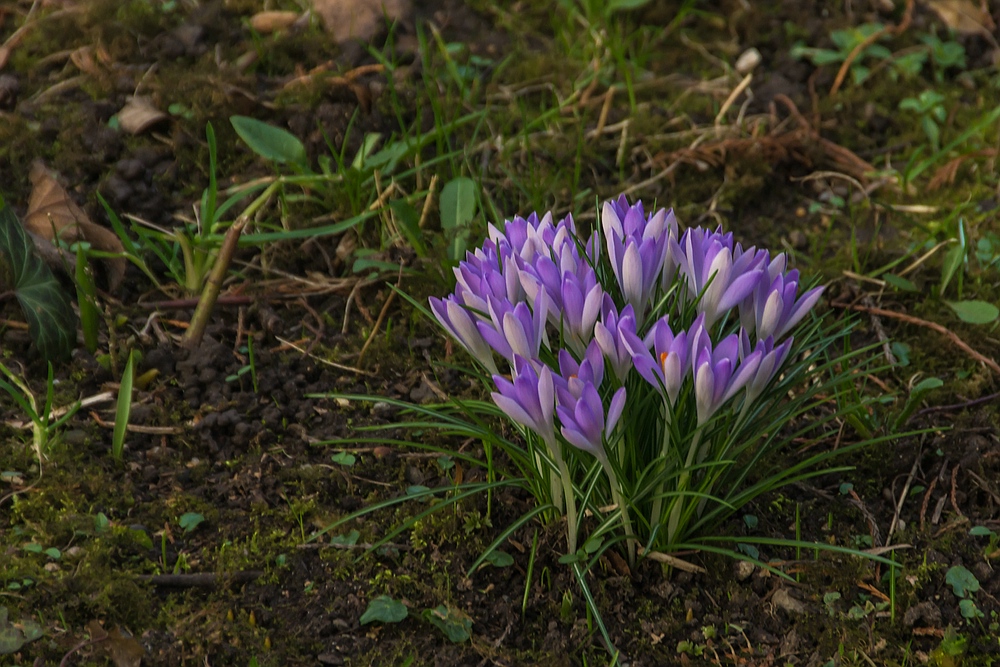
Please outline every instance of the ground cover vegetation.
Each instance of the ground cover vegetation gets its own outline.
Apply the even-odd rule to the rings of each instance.
[[[222,665],[521,665],[525,664],[990,665],[1000,661],[1000,513],[998,125],[1000,104],[996,10],[981,2],[724,2],[616,0],[389,2],[367,33],[348,35],[324,2],[149,0],[44,3],[15,0],[0,7],[0,542],[0,659],[5,664]]]

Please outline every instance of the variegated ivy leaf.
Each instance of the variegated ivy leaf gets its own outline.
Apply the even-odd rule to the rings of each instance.
[[[47,360],[55,361],[68,358],[76,343],[76,318],[68,296],[49,268],[37,255],[31,240],[10,208],[0,196],[0,281],[10,280],[11,284],[4,286],[14,291],[29,327],[29,334],[43,357]]]

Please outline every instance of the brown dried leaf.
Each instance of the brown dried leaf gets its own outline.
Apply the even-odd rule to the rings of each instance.
[[[118,628],[114,628],[108,634],[107,650],[112,661],[116,667],[140,667],[145,652],[143,646],[131,635],[122,634]]]
[[[963,34],[977,34],[988,38],[992,38],[992,30],[996,27],[989,13],[985,10],[985,6],[979,7],[970,0],[929,0],[928,4],[938,15],[943,22],[951,29]]]
[[[169,119],[168,115],[155,107],[148,97],[136,96],[130,98],[124,107],[118,112],[117,116],[122,129],[132,135],[138,135],[158,124]]]
[[[124,253],[124,247],[115,233],[92,222],[87,215],[72,199],[51,171],[39,160],[31,166],[30,177],[33,187],[23,225],[30,232],[53,243],[57,238],[68,245],[81,240],[89,243],[94,249],[112,253]],[[113,292],[120,286],[126,269],[126,260],[122,258],[110,258],[100,260],[105,272],[109,290]]]
[[[313,0],[315,12],[321,17],[326,28],[336,42],[341,43],[354,39],[366,41],[372,38],[385,24],[385,19],[400,20],[410,13],[412,4],[411,0]]]
[[[282,32],[286,30],[290,27],[298,20],[299,16],[296,12],[290,11],[261,11],[254,15],[250,20],[251,27],[258,33],[267,34]]]

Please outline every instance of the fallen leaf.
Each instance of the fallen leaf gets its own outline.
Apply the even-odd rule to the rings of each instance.
[[[364,41],[371,39],[385,24],[386,19],[392,21],[402,19],[410,13],[412,4],[411,0],[314,0],[314,9],[321,18],[327,30],[339,44],[352,39]]]
[[[145,652],[144,648],[135,638],[128,634],[123,634],[118,628],[114,628],[108,634],[107,650],[115,667],[140,667]]]
[[[120,240],[114,232],[91,221],[87,215],[72,199],[51,171],[39,160],[31,166],[30,177],[33,187],[23,225],[29,232],[50,242],[58,241],[69,244],[85,240],[94,249],[111,253],[124,253],[124,248]],[[126,260],[122,257],[101,259],[109,290],[113,292],[121,285],[126,268]]]
[[[292,11],[261,11],[254,15],[250,20],[251,27],[257,32],[263,34],[279,33],[283,32],[292,26],[299,19],[299,14]]]
[[[976,34],[992,39],[992,30],[996,27],[989,13],[984,8],[979,7],[970,0],[929,0],[928,4],[948,27],[962,34]]]
[[[169,115],[157,109],[149,98],[140,96],[135,96],[130,98],[126,104],[117,114],[118,120],[122,129],[132,135],[139,135],[154,126],[169,119]]]

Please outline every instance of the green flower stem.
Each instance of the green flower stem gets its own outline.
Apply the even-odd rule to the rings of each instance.
[[[673,500],[673,504],[668,521],[667,534],[667,544],[668,546],[674,543],[678,526],[680,520],[683,502],[683,492],[686,491],[691,476],[690,469],[694,462],[695,455],[699,448],[702,432],[700,424],[692,439],[691,445],[689,447],[688,456],[678,481],[677,492],[677,497]]]
[[[607,458],[602,456],[599,459],[608,477],[613,500],[621,514],[624,531],[627,537],[626,542],[628,554],[629,565],[634,567],[636,554],[636,542],[632,536],[634,535],[627,506],[625,505],[619,482],[613,468]]]
[[[568,466],[564,458],[561,453],[555,452],[565,500],[567,525],[568,553],[572,554],[577,552],[577,533],[578,529],[577,518],[577,508],[571,479]]]
[[[660,461],[657,472],[659,474],[669,452],[670,434],[669,426],[670,412],[667,407],[666,401],[670,400],[665,397],[665,401],[663,405],[663,422],[664,428],[662,445],[660,457]],[[662,511],[662,495],[664,487],[664,482],[662,479],[658,484],[654,497],[650,517],[650,529],[659,524]]]

